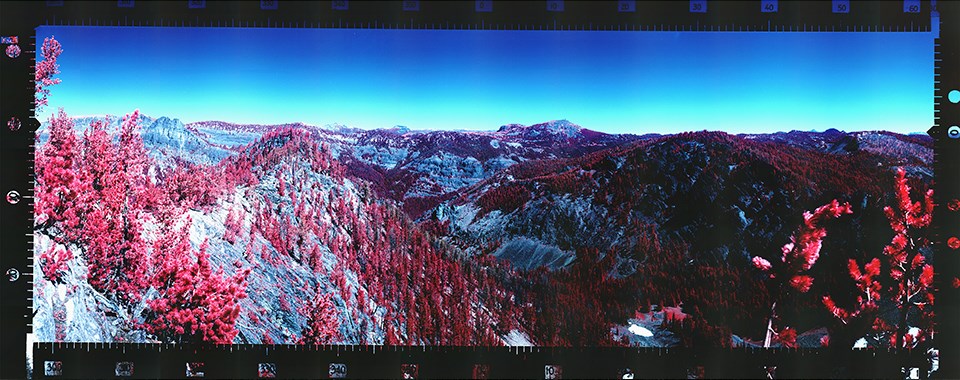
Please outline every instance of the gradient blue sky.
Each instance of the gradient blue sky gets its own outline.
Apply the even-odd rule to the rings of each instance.
[[[415,129],[457,129],[490,130],[508,123],[530,124],[564,118],[587,128],[613,133],[675,132],[706,129],[742,133],[800,130],[889,130],[905,133],[926,131],[933,123],[933,50],[931,33],[833,33],[450,31],[315,29],[63,27],[38,27],[38,38],[54,35],[62,44],[60,84],[54,87],[42,119],[61,106],[70,115],[125,114],[137,108],[147,115],[176,117],[186,122],[209,120],[272,124],[298,121],[316,125],[339,123],[363,129],[403,125]]]

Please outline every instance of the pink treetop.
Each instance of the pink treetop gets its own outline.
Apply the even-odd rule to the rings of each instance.
[[[106,131],[106,124],[102,121],[93,121],[84,133],[82,143],[83,147],[82,152],[82,174],[85,180],[90,186],[92,191],[85,194],[95,196],[99,199],[99,193],[105,187],[104,177],[115,169],[113,167],[115,160],[116,150],[112,143],[109,135]],[[90,199],[89,202],[93,202],[98,199]]]
[[[772,279],[777,278],[778,274],[787,276],[786,283],[792,287],[802,292],[808,291],[814,279],[801,273],[810,270],[819,258],[822,247],[822,239],[827,235],[826,230],[822,225],[825,220],[836,218],[845,214],[852,214],[852,209],[849,203],[840,204],[836,199],[810,212],[803,212],[803,222],[794,235],[790,237],[790,242],[781,247],[781,272],[771,272],[774,266],[770,261],[758,256],[752,259],[753,265],[762,271],[769,272]]]
[[[917,256],[915,252],[919,247],[929,244],[928,240],[923,236],[919,232],[930,225],[934,205],[933,200],[933,190],[929,190],[925,193],[924,203],[914,202],[910,199],[910,189],[908,185],[904,170],[900,168],[897,173],[896,180],[897,209],[888,206],[883,209],[895,234],[890,243],[884,250],[892,269],[892,277],[896,280],[900,280],[905,272],[909,271],[912,264],[918,264],[908,262],[918,259],[922,261],[922,256]]]
[[[58,240],[65,243],[76,240],[80,235],[79,229],[81,222],[75,206],[78,195],[83,193],[77,174],[78,158],[78,148],[77,139],[74,133],[74,123],[61,108],[57,115],[50,118],[49,122],[50,134],[49,140],[37,154],[36,161],[37,182],[35,212],[38,226],[58,228],[61,233]]]
[[[852,214],[852,207],[847,203],[840,204],[836,199],[810,212],[804,212],[802,224],[790,239],[790,242],[781,247],[781,260],[775,265],[768,260],[758,256],[753,258],[752,262],[754,266],[764,272],[769,273],[769,286],[773,290],[775,299],[771,306],[770,315],[767,322],[766,335],[763,346],[768,348],[775,339],[789,347],[795,344],[796,333],[792,328],[786,327],[778,331],[775,327],[774,321],[778,319],[776,309],[777,302],[786,295],[784,284],[802,293],[808,292],[813,284],[813,277],[805,274],[816,262],[819,258],[822,245],[822,240],[826,235],[826,230],[823,226],[824,221],[846,214]]]
[[[836,218],[844,214],[852,214],[852,207],[847,203],[841,205],[834,199],[831,203],[821,206],[812,213],[806,211],[803,216],[804,222],[797,234],[791,238],[791,242],[783,247],[784,254],[782,259],[785,263],[790,262],[797,263],[804,271],[809,270],[818,259],[822,245],[822,240],[826,235],[826,229],[822,226],[822,222],[827,219]]]
[[[145,169],[149,164],[142,141],[136,132],[138,111],[123,120],[119,148],[112,144],[105,132],[96,125],[83,141],[91,145],[85,147],[85,155],[114,159],[105,163],[90,162],[87,168],[88,172],[85,177],[90,183],[92,197],[84,199],[90,201],[81,208],[90,213],[86,219],[85,232],[89,238],[86,255],[90,282],[96,289],[114,297],[126,305],[131,305],[141,299],[142,293],[147,287],[146,273],[150,265],[147,244],[142,235],[144,208],[143,202],[144,184],[149,182]]]
[[[67,262],[73,258],[72,252],[68,249],[63,249],[54,244],[49,249],[40,255],[39,262],[43,274],[46,279],[54,283],[64,283],[63,277],[67,269]]]
[[[139,110],[135,110],[132,114],[128,114],[124,119],[121,125],[120,138],[120,148],[118,155],[120,169],[127,178],[127,193],[128,201],[132,203],[127,206],[131,209],[142,209],[149,200],[147,194],[151,184],[148,170],[150,165],[148,154],[143,142],[139,129]]]
[[[754,256],[752,260],[753,265],[757,268],[763,271],[768,271],[772,268],[772,264],[767,260],[762,257],[758,256]]]
[[[60,43],[52,36],[44,39],[41,49],[42,60],[36,63],[35,76],[35,88],[36,106],[38,110],[42,107],[48,104],[49,87],[62,82],[59,78],[53,78],[53,76],[60,73],[57,60],[62,51]]]

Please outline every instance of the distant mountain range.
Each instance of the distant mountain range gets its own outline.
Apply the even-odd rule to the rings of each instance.
[[[309,251],[331,268],[340,260],[374,260],[364,256],[343,256],[339,252],[372,243],[358,238],[358,228],[370,227],[363,239],[382,239],[386,226],[401,225],[403,230],[418,229],[395,244],[429,241],[434,253],[467,261],[500,258],[511,265],[500,272],[502,285],[520,300],[542,290],[524,284],[523,278],[557,280],[550,272],[603,264],[603,273],[619,281],[636,281],[634,291],[617,306],[636,311],[642,303],[701,308],[712,324],[722,324],[755,340],[762,329],[746,331],[764,311],[763,295],[751,296],[755,282],[748,262],[750,256],[779,250],[799,223],[803,213],[835,198],[852,203],[855,212],[850,225],[834,230],[828,238],[832,256],[825,255],[823,268],[880,248],[887,242],[881,209],[889,200],[895,168],[904,168],[920,188],[932,183],[933,140],[927,136],[877,132],[787,132],[733,135],[721,132],[692,132],[668,135],[612,135],[591,130],[562,119],[531,125],[508,124],[491,131],[412,131],[405,127],[365,130],[339,125],[320,127],[298,123],[278,125],[241,124],[213,121],[184,124],[177,119],[142,117],[143,142],[160,167],[183,161],[209,167],[230,158],[253,160],[259,182],[222,198],[211,211],[190,211],[196,223],[194,242],[213,237],[210,250],[221,267],[241,259],[259,261],[260,256],[296,265],[257,273],[250,287],[265,294],[245,301],[243,341],[288,340],[307,319],[289,310],[276,316],[275,285],[301,302],[311,296],[294,284],[335,288],[327,272],[314,273],[305,267]],[[266,215],[284,231],[297,231],[297,244],[250,233],[247,244],[257,246],[257,257],[245,257],[239,246],[221,239],[228,214],[249,226]],[[354,308],[342,330],[345,342],[382,342],[387,331],[378,307],[396,300],[370,299],[371,308]],[[544,344],[561,341],[532,317],[514,317],[514,322],[497,319],[502,341]],[[356,263],[344,263],[348,287],[374,298],[377,279]],[[315,151],[324,152],[343,170],[343,181],[333,169],[317,172]],[[629,331],[620,309],[598,317],[617,331]],[[292,228],[306,217],[324,221],[333,233]],[[290,146],[293,138],[276,131],[297,131],[311,142]],[[249,326],[251,320],[281,319],[263,331]],[[667,333],[659,323],[639,326],[658,337]],[[290,160],[262,160],[283,146]],[[845,280],[823,272],[817,286]],[[533,299],[523,304],[542,312],[552,309]],[[77,132],[95,119],[87,117],[75,119]],[[322,206],[304,206],[301,198],[322,199]],[[107,118],[110,132],[118,129],[119,117]],[[591,248],[600,251],[594,263],[584,258]],[[683,288],[685,282],[698,288],[667,293],[665,288]],[[47,141],[45,124],[38,133],[39,145]],[[342,299],[335,302],[342,311],[352,307]],[[809,329],[822,327],[818,320],[809,322]],[[483,311],[494,307],[477,301]],[[676,342],[670,336],[658,342]]]

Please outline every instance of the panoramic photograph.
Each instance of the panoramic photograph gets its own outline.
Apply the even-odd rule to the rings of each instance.
[[[754,33],[124,27],[41,26],[37,30],[37,119],[35,167],[33,342],[68,342],[599,347],[936,348],[934,265],[930,228],[933,205],[933,140],[922,132],[932,126],[933,40],[931,33]]]

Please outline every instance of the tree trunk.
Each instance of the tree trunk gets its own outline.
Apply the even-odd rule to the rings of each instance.
[[[775,301],[771,307],[770,316],[768,319],[768,323],[766,329],[766,331],[763,348],[770,348],[772,341],[772,336],[773,332],[772,325],[775,313],[776,303]]]
[[[915,246],[912,238],[910,238],[908,248],[909,250],[906,259],[906,265],[901,282],[904,292],[902,298],[899,302],[900,314],[898,320],[898,325],[896,328],[896,335],[895,348],[905,348],[905,336],[908,331],[908,315],[910,307],[910,283],[911,278],[914,274],[914,270],[912,266],[913,259],[919,254],[919,250]]]

